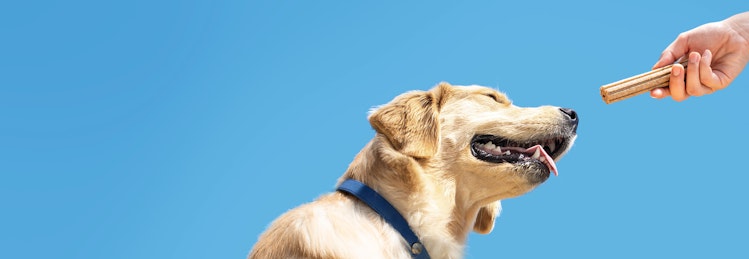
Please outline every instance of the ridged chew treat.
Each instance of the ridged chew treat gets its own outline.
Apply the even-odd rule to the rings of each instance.
[[[664,67],[644,73],[609,84],[600,87],[601,95],[605,103],[608,104],[626,99],[649,91],[656,88],[665,87],[669,85],[670,76],[673,65],[669,65]],[[687,60],[680,62],[685,68],[687,64]]]

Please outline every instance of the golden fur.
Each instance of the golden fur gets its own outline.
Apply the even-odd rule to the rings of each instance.
[[[548,106],[525,108],[514,106],[505,95],[489,88],[478,86],[451,86],[445,82],[428,91],[415,91],[404,93],[390,102],[371,111],[368,119],[377,133],[355,158],[338,182],[351,178],[361,181],[377,191],[401,212],[433,258],[460,258],[468,235],[471,230],[484,234],[491,232],[500,210],[500,200],[524,194],[548,178],[550,172],[535,165],[508,163],[491,163],[477,159],[471,152],[471,140],[478,134],[500,135],[514,140],[530,140],[548,135],[565,136],[565,147],[553,157],[555,161],[568,150],[575,138],[576,120],[573,127],[566,121],[570,118],[557,107]],[[411,258],[405,240],[375,212],[354,197],[338,192],[333,192],[287,212],[274,221],[260,237],[249,254],[249,258]]]

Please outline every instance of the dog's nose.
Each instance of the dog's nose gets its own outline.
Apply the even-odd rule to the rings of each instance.
[[[579,119],[577,114],[573,109],[567,108],[560,108],[560,111],[564,114],[565,114],[567,118],[569,123],[573,126],[573,131],[576,131],[578,125]]]

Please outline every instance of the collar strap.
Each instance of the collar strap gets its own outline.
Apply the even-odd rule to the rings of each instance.
[[[356,180],[350,179],[346,179],[336,190],[353,195],[365,203],[382,217],[387,222],[400,233],[403,238],[408,242],[411,254],[413,258],[424,259],[430,258],[426,249],[412,230],[402,215],[384,198],[375,191],[366,185]]]

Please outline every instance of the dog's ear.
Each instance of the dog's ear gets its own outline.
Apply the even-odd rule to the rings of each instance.
[[[501,201],[496,201],[480,208],[475,221],[474,226],[474,231],[481,234],[488,234],[493,230],[496,218],[499,214],[501,209]]]
[[[400,95],[390,102],[371,111],[369,118],[370,123],[377,132],[384,135],[395,149],[410,156],[421,158],[430,157],[436,153],[438,147],[439,129],[438,115],[440,108],[444,103],[452,88],[448,83],[442,83],[428,91],[412,91]]]

